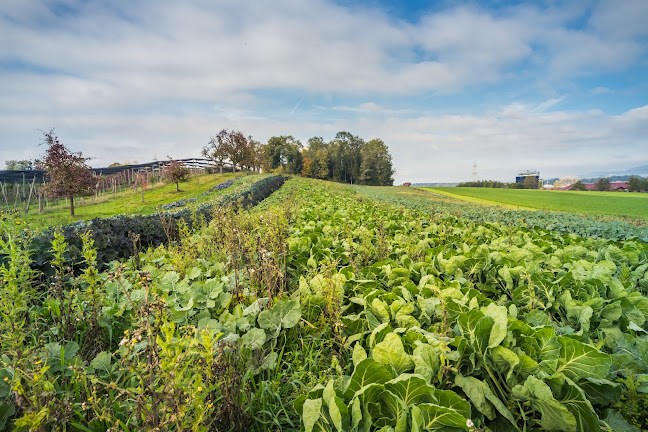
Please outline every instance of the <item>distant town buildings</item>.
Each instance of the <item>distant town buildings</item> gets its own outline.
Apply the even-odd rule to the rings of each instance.
[[[524,181],[528,178],[534,178],[536,183],[538,182],[540,178],[538,170],[528,170],[518,173],[516,176],[516,183],[524,183]]]

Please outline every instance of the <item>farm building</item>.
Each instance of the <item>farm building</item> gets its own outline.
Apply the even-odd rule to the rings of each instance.
[[[524,183],[525,179],[530,177],[535,179],[536,182],[538,182],[540,178],[539,175],[539,171],[535,170],[528,170],[518,173],[516,176],[516,183]]]
[[[611,182],[609,187],[609,191],[627,191],[629,186],[628,182],[615,181],[617,182]],[[596,183],[585,183],[585,186],[588,191],[596,191]],[[553,190],[572,190],[575,184],[571,184],[563,187],[556,188]]]

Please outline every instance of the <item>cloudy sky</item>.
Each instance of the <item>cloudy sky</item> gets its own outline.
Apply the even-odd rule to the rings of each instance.
[[[537,168],[545,178],[599,171],[612,172],[648,163],[648,0],[572,1],[534,1],[258,0],[58,0],[0,0],[0,161],[38,157],[45,149],[38,146],[43,131],[53,128],[64,144],[93,158],[91,165],[99,167],[115,162],[198,156],[203,145],[222,128],[241,130],[263,142],[273,135],[292,135],[303,142],[315,135],[330,141],[338,131],[346,130],[368,139],[383,138],[393,154],[397,182],[454,181],[471,179],[474,160],[481,178],[512,180],[517,170]]]

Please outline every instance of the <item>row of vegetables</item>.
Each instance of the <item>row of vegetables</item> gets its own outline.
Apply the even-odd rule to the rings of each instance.
[[[1,268],[2,355],[0,369],[0,430],[251,430],[360,431],[485,430],[636,431],[647,426],[644,410],[648,388],[648,244],[637,240],[615,242],[523,226],[483,223],[438,213],[417,204],[418,210],[395,205],[390,194],[377,194],[370,199],[345,186],[305,179],[292,179],[252,211],[221,212],[202,230],[183,233],[177,244],[160,247],[99,272],[90,236],[84,236],[82,274],[71,274],[64,261],[66,243],[60,235],[52,245],[54,276],[46,289],[30,271],[27,246],[12,238],[0,245],[12,259]]]
[[[338,282],[345,344],[352,350],[353,367],[298,400],[305,430],[528,430],[636,430],[612,407],[620,401],[627,379],[648,392],[648,339],[645,331],[648,314],[648,245],[637,240],[618,243],[530,228],[471,222],[455,218],[438,219],[416,212],[321,192],[297,229],[299,233],[292,256],[316,261],[347,263],[347,258],[361,251],[379,248],[379,239],[387,237],[387,255],[365,267],[343,267],[330,283]],[[307,279],[298,290],[303,304],[314,303],[320,294]],[[317,274],[315,287],[323,286]]]

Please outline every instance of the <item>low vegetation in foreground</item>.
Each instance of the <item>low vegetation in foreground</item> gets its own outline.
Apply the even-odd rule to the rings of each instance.
[[[148,431],[163,430],[450,431],[636,431],[647,428],[648,386],[648,244],[629,234],[620,241],[589,237],[530,225],[487,221],[486,212],[476,221],[476,211],[374,188],[355,188],[308,179],[292,179],[253,210],[216,205],[211,223],[180,231],[178,239],[99,270],[92,232],[84,235],[76,272],[66,258],[70,251],[62,234],[51,244],[53,274],[47,277],[34,270],[29,238],[22,221],[3,216],[2,264],[0,278],[0,430]]]

